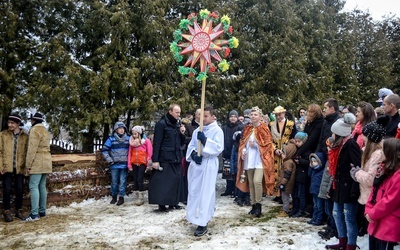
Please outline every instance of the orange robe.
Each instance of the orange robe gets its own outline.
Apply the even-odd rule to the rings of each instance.
[[[274,147],[272,141],[272,137],[270,131],[268,127],[265,123],[261,123],[258,127],[254,127],[250,124],[246,125],[243,130],[238,152],[238,171],[236,181],[236,186],[243,192],[249,192],[249,186],[247,178],[247,172],[245,173],[246,177],[246,181],[243,183],[240,182],[240,176],[243,172],[243,160],[241,159],[242,153],[254,129],[254,136],[257,142],[260,152],[263,168],[264,173],[263,190],[267,195],[272,195],[274,188],[275,177],[274,172]]]

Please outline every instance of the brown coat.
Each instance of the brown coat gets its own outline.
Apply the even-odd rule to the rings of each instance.
[[[14,136],[12,131],[7,130],[0,133],[0,171],[5,173],[8,172],[13,173],[14,140]],[[20,134],[18,135],[16,153],[16,174],[25,174],[25,167],[28,142],[28,138],[29,138],[28,134],[21,130]]]
[[[292,158],[296,153],[297,148],[295,144],[291,143],[290,143],[285,146],[284,145],[285,158],[283,161],[282,168],[280,168],[278,176],[278,183],[281,184],[285,185],[285,193],[289,195],[292,193],[294,185],[295,179],[296,164],[295,163]]]
[[[261,155],[264,173],[263,190],[267,195],[271,195],[273,192],[275,179],[273,167],[274,167],[273,160],[274,149],[272,141],[272,137],[270,131],[268,127],[265,123],[261,123],[258,127],[254,127],[250,124],[246,125],[243,130],[238,152],[238,169],[236,185],[242,192],[249,192],[249,186],[246,175],[246,181],[243,183],[240,182],[240,176],[243,172],[243,161],[241,158],[242,153],[254,129],[254,135],[260,150],[260,155]]]
[[[295,124],[293,121],[286,119],[284,127],[282,131],[278,131],[278,122],[276,121],[270,122],[271,132],[273,140],[274,150],[278,149],[282,150],[284,145],[286,145],[289,141],[293,135],[293,131],[295,128]],[[278,174],[280,170],[282,165],[282,161],[281,156],[277,155],[274,154],[274,163],[275,183],[275,187],[274,191],[273,196],[280,196],[279,184],[278,179]]]
[[[26,162],[26,167],[30,170],[30,174],[43,174],[52,172],[52,161],[50,151],[50,135],[42,123],[33,125],[29,133],[29,141]]]

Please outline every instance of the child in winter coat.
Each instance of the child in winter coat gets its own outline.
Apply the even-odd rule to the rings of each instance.
[[[143,133],[145,128],[142,126],[134,126],[132,129],[132,134],[130,137],[129,142],[128,163],[128,167],[129,171],[133,171],[134,186],[135,188],[134,197],[137,198],[134,205],[142,205],[144,202],[143,198],[144,194],[144,184],[143,182],[144,178],[144,174],[148,165],[151,166],[151,159],[153,150],[151,142]]]
[[[293,192],[292,191],[293,207],[291,217],[301,217],[305,215],[306,203],[307,188],[310,182],[308,175],[309,161],[309,156],[311,153],[310,149],[305,151],[302,155],[298,155],[294,160],[296,164],[295,180]],[[294,142],[297,148],[296,155],[302,147],[305,142],[307,141],[308,137],[307,133],[303,132],[297,132],[294,138]]]
[[[283,152],[282,159],[283,157],[283,162],[282,166],[279,171],[278,176],[279,188],[281,192],[283,207],[281,212],[277,217],[288,217],[290,201],[290,196],[292,192],[294,184],[295,179],[296,165],[292,158],[296,152],[296,144],[290,143],[284,147]]]
[[[103,146],[102,151],[105,160],[110,164],[111,176],[111,191],[112,199],[110,204],[114,204],[117,203],[118,207],[124,203],[124,197],[126,193],[127,181],[127,175],[128,171],[127,166],[129,142],[129,137],[126,132],[126,125],[122,122],[115,122],[114,129],[112,135],[108,138]],[[118,203],[117,198],[118,194],[119,196]]]
[[[322,198],[318,197],[319,192],[321,184],[322,177],[325,164],[325,158],[323,152],[319,152],[310,154],[309,158],[310,162],[310,167],[308,173],[311,179],[310,192],[312,194],[314,207],[313,208],[313,212],[312,219],[306,222],[309,224],[317,226],[323,225],[323,221],[324,205],[325,201]]]
[[[379,250],[384,249],[392,250],[397,243],[400,242],[400,198],[400,140],[395,138],[389,138],[384,140],[383,145],[383,153],[385,159],[382,164],[382,171],[378,170],[378,174],[374,180],[373,189],[365,208],[365,216],[369,223],[368,229],[369,237],[369,249]]]
[[[365,205],[372,190],[373,181],[376,174],[377,169],[380,165],[383,159],[382,144],[382,140],[385,134],[385,129],[376,122],[370,122],[363,127],[362,132],[365,146],[363,152],[361,164],[361,168],[357,166],[358,167],[353,167],[350,171],[351,177],[360,184],[360,196],[358,200],[359,204],[358,211],[358,218],[359,236],[362,236],[367,233],[368,223],[364,216]]]

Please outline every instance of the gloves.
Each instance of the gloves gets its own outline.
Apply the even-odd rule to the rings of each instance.
[[[191,154],[191,158],[196,164],[201,165],[202,161],[202,157],[203,157],[202,155],[198,156],[196,151],[194,149]]]
[[[355,165],[351,164],[352,167],[350,171],[350,176],[351,176],[353,180],[357,182],[357,180],[355,176],[355,175],[361,168],[358,166],[354,167],[354,166]]]
[[[204,133],[205,132],[200,131],[199,130],[197,134],[197,138],[200,142],[201,140],[202,145],[205,146],[207,139],[207,138]]]
[[[285,185],[281,184],[280,183],[279,188],[281,191],[285,191]]]

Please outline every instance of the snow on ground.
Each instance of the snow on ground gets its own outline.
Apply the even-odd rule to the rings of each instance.
[[[193,236],[196,226],[188,223],[185,217],[185,210],[174,210],[167,213],[158,213],[154,211],[158,206],[146,203],[141,206],[135,206],[132,195],[127,197],[123,206],[109,205],[110,197],[105,197],[99,200],[89,199],[79,203],[74,203],[66,207],[50,207],[47,211],[48,216],[35,222],[26,222],[16,221],[9,223],[0,222],[0,249],[203,249],[257,249],[280,250],[323,249],[326,244],[336,243],[337,239],[333,238],[329,241],[322,240],[316,233],[323,228],[306,224],[307,218],[276,218],[275,214],[279,211],[279,205],[271,201],[271,196],[263,199],[263,216],[259,219],[247,214],[251,207],[240,207],[233,203],[233,199],[220,196],[224,189],[224,182],[219,174],[217,184],[217,199],[215,216],[209,224],[209,233],[201,238]],[[358,244],[361,249],[368,249],[368,236],[358,238]]]

